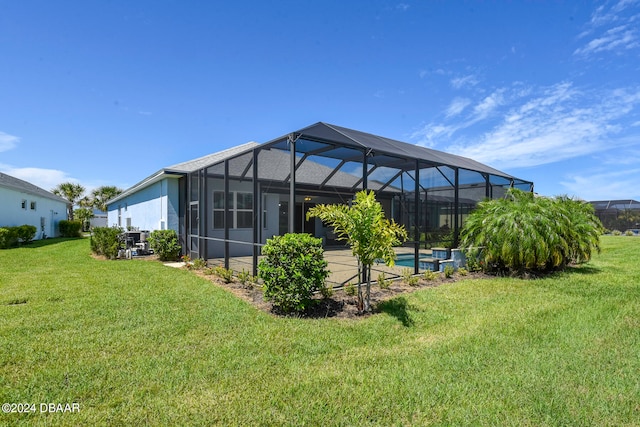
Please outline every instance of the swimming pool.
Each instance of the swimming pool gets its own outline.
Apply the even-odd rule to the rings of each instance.
[[[395,262],[396,266],[407,267],[413,268],[415,265],[415,254],[405,253],[407,254],[397,254]],[[421,257],[419,260],[419,270],[427,270],[438,271],[438,262],[432,258],[428,257]]]

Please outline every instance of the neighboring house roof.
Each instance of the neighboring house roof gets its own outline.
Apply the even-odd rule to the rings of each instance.
[[[68,205],[69,203],[67,200],[52,193],[26,181],[14,177],[0,172],[0,186],[21,192],[38,196],[60,202]]]
[[[259,145],[257,142],[249,142],[235,147],[211,154],[195,159],[164,168],[164,170],[171,171],[181,172],[185,173],[192,172],[219,162],[249,150]]]

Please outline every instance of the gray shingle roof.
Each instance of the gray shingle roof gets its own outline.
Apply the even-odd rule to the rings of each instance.
[[[67,200],[52,193],[26,181],[14,177],[0,172],[0,186],[1,186],[25,193],[35,195],[68,204]]]
[[[192,172],[224,160],[228,158],[249,150],[259,145],[257,142],[249,142],[241,145],[195,159],[164,168],[165,170],[181,172]]]

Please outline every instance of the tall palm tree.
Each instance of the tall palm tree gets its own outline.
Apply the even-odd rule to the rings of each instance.
[[[111,199],[117,196],[123,192],[123,190],[115,186],[101,186],[92,191],[93,205],[96,208],[102,211],[107,211],[107,202]]]
[[[81,185],[70,182],[66,182],[60,184],[52,190],[52,194],[53,193],[69,201],[68,210],[68,216],[69,220],[73,220],[74,217],[73,212],[73,207],[78,201],[82,196],[86,189]]]

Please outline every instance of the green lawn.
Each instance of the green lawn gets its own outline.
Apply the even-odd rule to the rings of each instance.
[[[36,413],[0,413],[0,425],[471,425],[636,425],[640,424],[640,237],[603,237],[603,252],[587,265],[552,278],[531,281],[503,278],[479,281],[467,280],[405,295],[387,303],[384,313],[353,321],[282,319],[262,312],[189,272],[142,261],[97,261],[89,256],[89,240],[59,240],[0,252],[0,403],[36,403]],[[40,403],[80,403],[80,413],[40,413]]]

